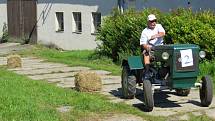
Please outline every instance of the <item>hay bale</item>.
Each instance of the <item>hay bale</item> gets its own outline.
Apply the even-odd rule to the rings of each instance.
[[[22,66],[21,57],[18,55],[9,55],[7,58],[7,66],[8,68],[12,68],[21,67]]]
[[[100,91],[102,88],[102,84],[101,77],[99,76],[94,72],[87,71],[83,71],[78,73],[75,75],[75,89],[82,92],[87,92]]]

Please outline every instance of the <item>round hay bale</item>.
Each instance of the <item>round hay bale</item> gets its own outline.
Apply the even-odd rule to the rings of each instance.
[[[12,68],[21,67],[22,66],[21,57],[18,55],[10,55],[8,56],[7,57],[7,66],[8,68]]]
[[[99,76],[94,72],[87,71],[83,71],[78,73],[75,75],[75,89],[82,92],[87,92],[100,91],[102,88],[102,84],[101,77]]]

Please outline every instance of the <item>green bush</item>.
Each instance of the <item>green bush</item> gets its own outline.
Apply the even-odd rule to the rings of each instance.
[[[3,26],[2,32],[3,32],[0,43],[3,43],[8,42],[9,38],[8,32],[8,28],[6,23],[4,23]]]
[[[100,55],[104,55],[109,57],[113,59],[113,61],[120,61],[125,58],[129,55],[140,55],[139,39],[142,31],[146,26],[147,19],[146,21],[147,16],[151,13],[155,14],[158,19],[158,22],[162,24],[166,31],[166,35],[164,39],[167,43],[168,38],[172,38],[175,43],[185,43],[196,44],[198,45],[207,52],[207,58],[212,59],[215,55],[215,25],[214,21],[215,21],[214,13],[211,11],[194,12],[188,9],[178,9],[168,13],[162,13],[156,9],[146,9],[140,12],[132,10],[128,10],[122,14],[118,11],[114,10],[111,15],[105,18],[101,27],[99,33],[97,37],[97,41],[101,41],[101,43],[97,48]]]
[[[215,45],[214,47],[215,41],[215,28],[213,27],[214,23],[206,23],[206,21],[208,21],[203,19],[207,19],[209,15],[206,11],[204,11],[200,13],[195,13],[190,10],[183,9],[179,9],[167,15],[165,14],[163,15],[163,19],[161,19],[161,21],[166,30],[167,35],[166,36],[165,38],[169,38],[170,37],[173,39],[174,43],[183,43],[196,44],[200,46],[200,48],[205,50],[207,54],[207,58],[211,60],[215,55]],[[214,18],[213,20],[215,21],[215,18],[212,16],[210,16]],[[203,16],[204,14],[204,18]]]

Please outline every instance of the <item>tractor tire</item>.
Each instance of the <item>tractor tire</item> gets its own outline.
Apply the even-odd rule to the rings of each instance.
[[[154,104],[154,100],[152,90],[152,86],[150,81],[148,80],[144,80],[143,83],[144,97],[145,108],[147,112],[148,111],[149,112],[153,110]]]
[[[130,70],[128,66],[123,66],[123,68],[121,78],[122,82],[121,80],[122,88],[122,92],[123,98],[128,99],[133,99],[136,93],[136,79],[134,75],[131,70]]]
[[[188,96],[189,92],[190,94],[190,89],[176,89],[175,92],[176,90],[176,95],[181,96]]]
[[[199,91],[200,92],[200,96],[201,104],[203,107],[207,107],[211,104],[213,97],[213,84],[210,76],[203,76],[201,80],[202,80],[202,86]]]

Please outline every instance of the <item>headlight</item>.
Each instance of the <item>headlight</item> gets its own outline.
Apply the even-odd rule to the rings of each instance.
[[[200,58],[205,58],[206,56],[206,55],[205,51],[200,51],[199,54]]]
[[[162,55],[162,59],[166,60],[169,59],[169,54],[167,52],[163,52]]]

